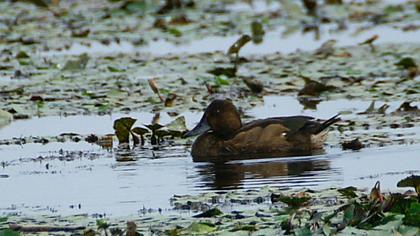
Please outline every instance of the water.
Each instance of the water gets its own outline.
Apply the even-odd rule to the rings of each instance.
[[[241,55],[266,54],[278,52],[283,53],[290,53],[299,50],[303,51],[314,50],[318,48],[326,41],[332,39],[337,41],[336,46],[353,46],[366,40],[374,35],[378,35],[379,37],[374,44],[389,43],[418,43],[418,31],[412,31],[405,32],[388,25],[380,25],[357,33],[357,29],[362,25],[349,25],[348,29],[344,31],[336,31],[337,26],[332,24],[325,24],[320,26],[319,39],[314,32],[302,33],[296,33],[286,36],[283,35],[286,29],[283,25],[272,31],[267,32],[262,43],[259,44],[249,43],[241,49]],[[211,36],[198,40],[187,43],[179,44],[175,44],[162,39],[150,42],[146,47],[137,47],[130,43],[125,41],[118,43],[112,43],[108,45],[104,45],[98,42],[92,42],[90,46],[78,44],[73,44],[68,50],[43,52],[42,55],[50,56],[55,55],[78,55],[83,53],[94,54],[125,53],[139,52],[144,53],[149,53],[154,55],[177,54],[181,54],[185,53],[189,54],[220,51],[225,51],[238,39],[240,35],[224,36]]]
[[[66,215],[87,213],[92,214],[96,213],[117,216],[137,214],[143,209],[170,209],[169,198],[175,194],[193,194],[210,191],[224,191],[232,189],[252,189],[268,185],[286,188],[305,188],[319,189],[352,185],[362,188],[370,188],[380,179],[382,189],[395,191],[398,180],[414,173],[419,173],[420,160],[417,155],[420,151],[420,144],[377,148],[366,148],[356,152],[327,147],[324,154],[312,156],[230,161],[226,163],[193,163],[187,146],[179,146],[163,147],[159,150],[145,149],[135,149],[130,152],[138,160],[129,162],[116,162],[122,150],[106,150],[83,141],[77,143],[73,142],[59,143],[52,142],[47,144],[4,145],[0,146],[0,184],[1,188],[0,215],[10,213],[47,214],[55,213]],[[0,139],[33,135],[57,135],[63,132],[89,133],[102,134],[112,133],[112,121],[124,114],[116,114],[109,116],[45,117],[14,122],[0,130]],[[339,100],[321,102],[316,110],[305,110],[294,97],[267,96],[264,100],[264,105],[250,110],[245,114],[259,118],[276,115],[306,114],[322,118],[327,118],[345,109],[355,112],[344,116],[349,119],[356,112],[365,110],[371,102]],[[185,113],[190,129],[201,117],[201,113]],[[142,113],[132,113],[131,115],[139,118],[139,123],[149,123],[154,114]],[[162,112],[161,123],[168,123],[173,119]],[[391,111],[399,105],[399,100],[389,103]],[[407,129],[391,129],[386,132],[400,132]],[[417,126],[411,132],[420,133]]]

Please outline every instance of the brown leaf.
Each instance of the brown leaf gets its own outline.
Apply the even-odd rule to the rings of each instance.
[[[164,103],[164,100],[162,96],[160,95],[158,87],[155,79],[149,79],[148,81],[149,85],[154,93],[158,95],[162,103],[163,101]]]
[[[173,93],[170,93],[166,98],[164,103],[165,105],[165,107],[172,107],[177,97],[177,95]]]
[[[252,77],[246,77],[242,79],[243,81],[252,92],[256,93],[260,93],[262,92],[264,87],[263,86],[262,82]]]
[[[357,137],[356,139],[349,141],[344,141],[341,145],[343,150],[349,150],[347,149],[354,150],[359,150],[363,148],[364,146],[359,140]]]
[[[369,199],[372,201],[378,201],[383,202],[384,198],[383,200],[383,195],[381,193],[380,187],[380,183],[381,182],[377,181],[372,189],[370,193]]]
[[[377,35],[373,35],[373,36],[369,38],[361,43],[358,44],[360,45],[369,45],[371,44],[379,38],[379,36]]]

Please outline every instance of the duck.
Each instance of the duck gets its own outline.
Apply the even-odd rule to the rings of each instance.
[[[219,160],[225,157],[238,157],[241,159],[267,157],[301,156],[319,152],[323,148],[330,126],[340,120],[339,115],[336,115],[329,119],[322,122],[318,121],[313,117],[300,115],[295,116],[273,117],[251,121],[247,123],[242,123],[240,113],[230,99],[215,99],[207,106],[202,117],[196,126],[192,129],[184,134],[184,137],[191,137],[199,135],[192,144],[191,153],[194,161],[198,161]]]

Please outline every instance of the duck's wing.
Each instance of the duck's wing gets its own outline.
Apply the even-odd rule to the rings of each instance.
[[[314,117],[306,116],[296,116],[278,117],[274,117],[263,119],[253,121],[245,124],[238,132],[241,132],[252,129],[256,127],[265,127],[272,124],[278,124],[284,126],[287,130],[287,136],[291,136],[297,133],[317,134],[324,130],[331,125],[339,120],[338,115],[337,115],[323,122],[322,123],[314,120]]]
[[[309,121],[313,120],[315,118],[308,116],[289,116],[287,117],[272,117],[264,119],[255,120],[248,123],[244,124],[238,132],[242,132],[245,131],[252,129],[256,127],[261,127],[263,128],[269,125],[274,124],[278,124],[283,126],[293,133],[307,125]]]

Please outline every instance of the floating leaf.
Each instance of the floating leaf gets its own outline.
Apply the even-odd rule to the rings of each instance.
[[[139,144],[144,145],[145,141],[144,138],[144,134],[149,133],[149,130],[144,128],[138,127],[136,127],[132,129],[131,132],[133,139],[134,144]],[[138,137],[139,135],[140,139]]]
[[[106,220],[100,219],[98,220],[96,220],[96,224],[99,230],[100,229],[106,229],[110,227],[110,224],[105,221]]]
[[[137,231],[137,226],[134,221],[127,221],[126,230],[126,235],[129,236],[136,236],[140,234]]]
[[[39,7],[43,8],[47,8],[49,7],[47,3],[43,0],[25,0],[25,1],[33,4]]]
[[[229,85],[229,81],[226,76],[220,75],[222,76],[215,76],[214,81],[216,86],[221,87],[219,86],[225,85]]]
[[[322,57],[325,58],[333,54],[335,50],[335,44],[338,42],[335,40],[329,40],[325,42],[320,46],[321,47],[317,49],[314,54]]]
[[[8,124],[12,121],[13,117],[14,116],[10,113],[4,110],[0,109],[0,127],[4,126]]]
[[[85,69],[87,64],[89,60],[89,58],[88,54],[84,53],[82,54],[81,54],[77,60],[71,60],[67,61],[62,70],[68,70],[72,71],[81,70]]]
[[[413,58],[409,57],[404,57],[406,58],[403,58],[399,61],[396,63],[395,64],[395,65],[404,69],[408,69],[414,67],[414,68],[417,67],[416,63]]]
[[[402,112],[420,112],[420,110],[417,106],[413,105],[414,106],[410,105],[412,103],[410,102],[403,102],[399,107],[397,110],[397,111]]]
[[[236,76],[237,68],[235,67],[217,67],[217,68],[210,70],[207,71],[207,72],[216,76],[219,76],[224,75],[230,78]]]
[[[258,225],[254,224],[244,224],[246,225],[240,224],[236,224],[234,228],[231,230],[229,231],[231,232],[242,231],[246,231],[253,232],[258,230],[259,229]]]
[[[412,203],[408,211],[403,219],[403,223],[409,225],[413,226],[420,227],[420,203],[419,203],[413,202],[415,203]]]
[[[72,33],[72,37],[81,37],[79,38],[87,37],[89,35],[90,31],[90,29],[78,29],[76,30],[72,30],[71,35]]]
[[[171,135],[175,137],[182,137],[182,135],[186,132],[187,128],[186,126],[185,117],[183,116],[179,116],[181,117],[178,117],[174,120],[165,126],[170,134]]]
[[[223,213],[223,212],[217,208],[213,208],[211,209],[206,211],[199,214],[192,216],[195,218],[205,218],[212,217],[220,215],[224,214]]]
[[[316,16],[317,6],[317,1],[315,0],[303,0],[304,5],[307,10],[307,14],[312,16]]]
[[[411,187],[415,188],[416,191],[420,198],[420,176],[414,175],[412,175],[408,177],[402,180],[401,180],[397,183],[397,187]]]
[[[332,91],[338,89],[334,86],[326,85],[322,83],[312,80],[307,77],[302,76],[302,77],[305,81],[305,86],[298,92],[298,96],[306,95],[311,96],[318,96],[322,93],[328,91]]]
[[[360,139],[356,138],[350,141],[344,141],[341,145],[343,150],[359,150],[363,148],[365,146],[358,140]]]
[[[169,93],[164,102],[165,107],[172,107],[177,97],[177,95],[173,93]]]
[[[109,66],[107,67],[109,71],[114,73],[119,72],[124,72],[124,70],[116,68],[116,67]]]
[[[176,28],[169,28],[168,30],[168,34],[169,33],[174,36],[176,37],[180,37],[182,36],[182,32]]]
[[[257,21],[253,21],[251,24],[252,38],[253,42],[257,44],[262,42],[265,32],[261,23],[262,22]]]
[[[357,189],[356,187],[350,186],[349,187],[338,189],[337,191],[343,195],[344,196],[348,198],[354,198],[358,196],[356,193]]]
[[[26,52],[22,51],[19,51],[16,55],[16,59],[24,59],[29,58],[29,56]]]
[[[289,196],[281,194],[272,194],[271,196],[271,200],[272,202],[276,202],[280,201],[284,203],[285,203],[291,207],[300,207],[307,203],[311,198],[310,196],[303,192],[298,194],[293,194]]]
[[[257,93],[261,93],[263,90],[263,84],[258,80],[252,77],[246,77],[242,79],[243,81],[252,92]]]
[[[20,236],[20,233],[11,229],[4,229],[0,230],[0,236]]]
[[[137,120],[130,117],[124,117],[114,121],[114,123],[113,127],[115,131],[115,133],[119,141],[119,143],[129,143],[129,141],[130,131],[133,125],[136,121]]]
[[[193,222],[192,224],[185,229],[187,233],[198,234],[207,234],[212,232],[216,230],[216,227],[213,225],[208,223],[198,222]]]
[[[298,4],[296,4],[296,1],[292,0],[280,0],[281,5],[284,12],[286,12],[288,17],[291,18],[296,19],[300,19],[304,17],[305,15]]]

